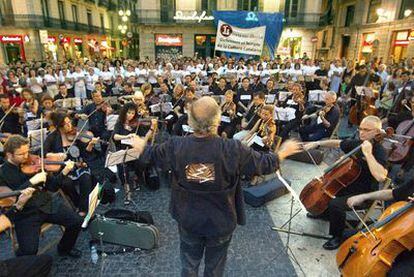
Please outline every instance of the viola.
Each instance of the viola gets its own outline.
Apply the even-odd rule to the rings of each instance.
[[[385,210],[376,223],[368,229],[364,229],[348,239],[341,245],[337,252],[336,261],[342,276],[346,277],[369,276],[385,276],[392,267],[394,261],[403,251],[410,251],[414,249],[414,203],[410,203],[402,201],[393,204]]]
[[[331,199],[335,198],[336,194],[340,192],[340,191],[353,183],[361,175],[361,169],[354,155],[361,149],[361,145],[360,145],[342,157],[336,162],[324,170],[323,176],[311,180],[302,190],[300,194],[300,199],[309,213],[316,215],[320,215],[326,210]],[[378,141],[391,136],[392,136],[393,129],[388,129],[387,132],[381,132],[374,138]]]

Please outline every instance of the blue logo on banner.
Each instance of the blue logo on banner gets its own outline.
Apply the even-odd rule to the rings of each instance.
[[[245,20],[248,21],[258,21],[257,15],[253,12],[249,12],[246,17]]]

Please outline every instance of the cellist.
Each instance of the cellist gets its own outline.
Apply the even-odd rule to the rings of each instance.
[[[308,143],[303,147],[307,150],[319,147],[339,148],[346,153],[351,151],[362,143],[361,150],[356,153],[356,160],[362,170],[359,177],[352,183],[338,193],[335,198],[330,200],[327,211],[321,215],[317,216],[310,214],[306,215],[311,218],[327,218],[330,224],[329,233],[333,237],[322,246],[327,250],[337,249],[343,240],[343,232],[345,228],[346,210],[350,208],[346,204],[347,199],[351,196],[376,190],[378,189],[378,183],[382,182],[386,179],[388,172],[385,166],[387,159],[387,155],[384,147],[373,139],[381,132],[382,124],[380,119],[375,116],[367,116],[361,122],[359,129],[359,139],[331,140],[318,141]]]

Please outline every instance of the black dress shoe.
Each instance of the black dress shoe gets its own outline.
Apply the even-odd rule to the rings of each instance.
[[[76,259],[81,257],[82,256],[82,252],[79,250],[75,248],[71,249],[73,250],[67,251],[63,251],[58,249],[58,252],[59,256],[67,256],[72,258],[76,258]]]
[[[322,214],[318,215],[310,214],[312,213],[308,213],[305,215],[309,218],[314,219],[323,219],[324,217],[324,215]]]
[[[342,241],[343,240],[339,237],[334,237],[330,239],[323,245],[323,247],[324,249],[329,250],[333,250],[337,249],[340,245]]]

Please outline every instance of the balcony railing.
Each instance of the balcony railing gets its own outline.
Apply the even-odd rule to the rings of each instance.
[[[60,19],[48,17],[44,17],[41,15],[28,14],[28,15],[7,14],[5,15],[1,15],[0,24],[3,26],[13,26],[19,28],[36,28],[34,29],[49,28],[69,30],[82,31],[87,33],[108,34],[112,31],[108,29],[103,29],[97,26],[90,26],[87,24],[69,21],[65,21]]]
[[[201,20],[200,22],[197,20],[186,20],[174,19],[175,14],[176,16],[176,12],[173,8],[171,9],[164,9],[160,10],[150,9],[139,9],[131,14],[131,23],[140,24],[182,24],[213,25],[215,21],[211,20]],[[191,16],[195,11],[183,11],[183,16]],[[206,16],[212,16],[212,11],[206,11]],[[201,15],[202,11],[197,11],[197,16]]]
[[[322,20],[321,13],[298,13],[294,16],[290,15],[291,16],[285,17],[285,25],[291,27],[296,27],[294,26],[301,27],[309,27],[311,28],[321,26],[322,22]]]

